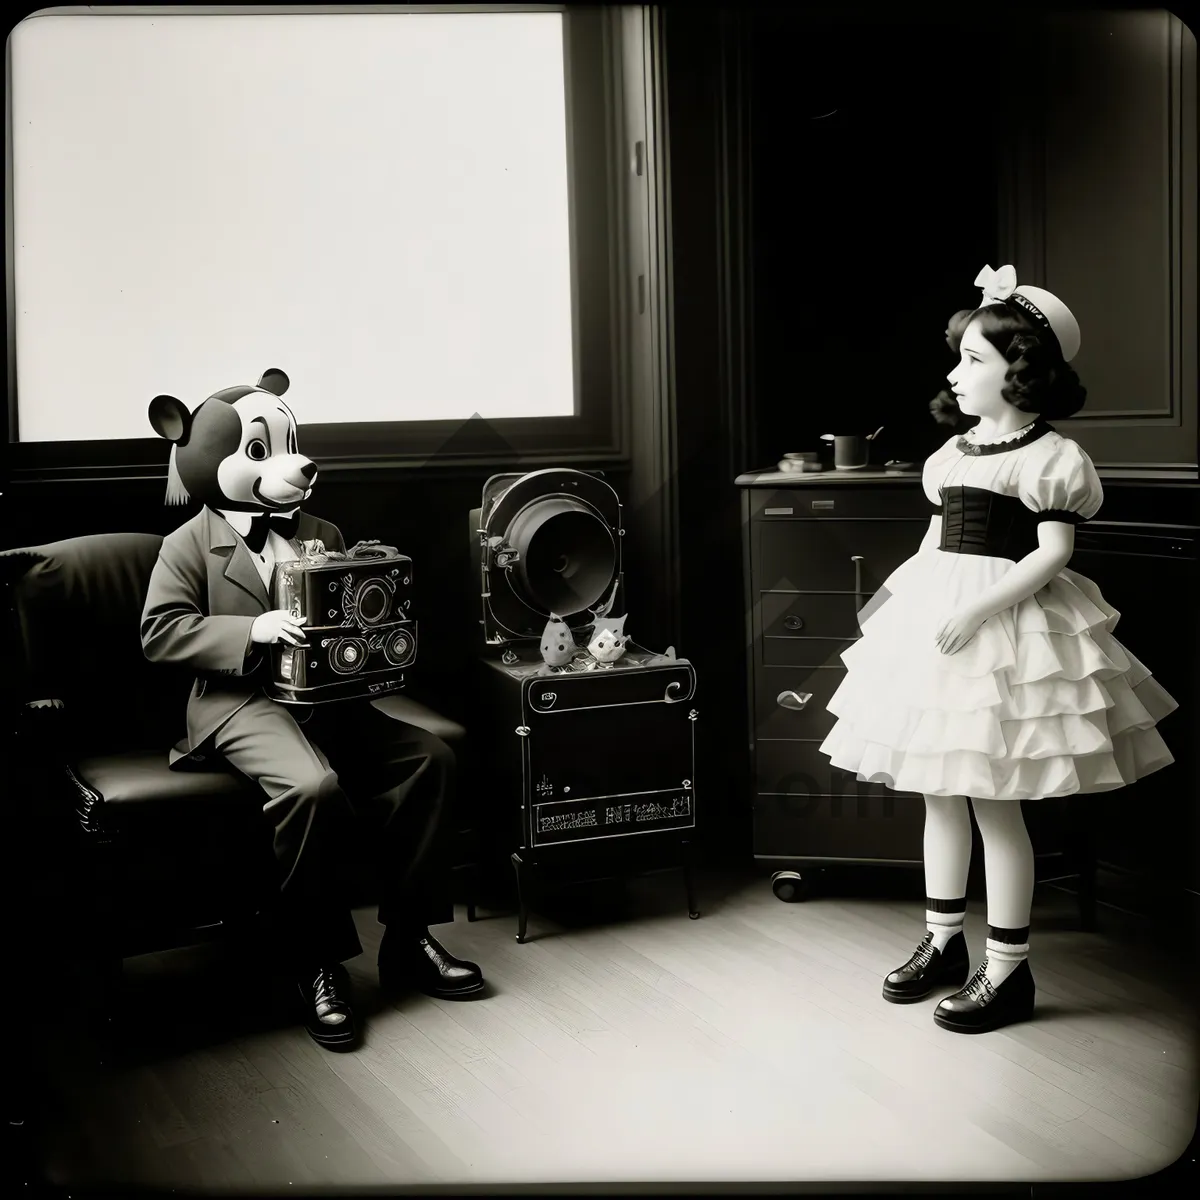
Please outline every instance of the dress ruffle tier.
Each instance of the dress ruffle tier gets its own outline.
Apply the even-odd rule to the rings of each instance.
[[[936,646],[936,632],[945,616],[1002,578],[1014,563],[995,557],[953,554],[931,549],[918,553],[895,571],[862,615],[862,637],[841,656],[848,672],[827,707],[839,719],[820,748],[838,767],[902,792],[1018,800],[1117,790],[1171,763],[1173,758],[1155,725],[1178,706],[1143,664],[1112,635],[1120,617],[1090,580],[1066,569],[1035,595],[986,621],[962,650],[946,656]]]

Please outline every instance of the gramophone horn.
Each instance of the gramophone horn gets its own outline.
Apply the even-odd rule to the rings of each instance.
[[[593,510],[569,497],[557,495],[534,500],[514,517],[504,539],[519,554],[514,580],[527,603],[539,610],[568,617],[596,605],[611,586],[616,566],[617,550],[611,529]]]

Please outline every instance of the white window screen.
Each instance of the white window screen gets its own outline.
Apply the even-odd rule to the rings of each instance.
[[[560,13],[494,14],[39,16],[22,22],[11,37],[16,336],[20,441],[148,438],[147,404],[156,393],[172,393],[192,406],[220,387],[254,382],[266,367],[281,367],[293,381],[287,398],[301,423],[569,416],[575,411],[562,26]]]

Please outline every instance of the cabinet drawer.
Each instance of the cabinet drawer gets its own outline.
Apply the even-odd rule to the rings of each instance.
[[[845,675],[844,667],[822,666],[801,669],[769,666],[758,668],[755,675],[755,717],[756,739],[823,739],[833,726],[836,719],[826,706]],[[779,701],[780,694],[792,693],[791,702],[808,697],[801,710],[784,706]]]
[[[800,591],[829,591],[857,593],[864,602],[876,592],[890,573],[917,551],[929,520],[899,519],[855,520],[809,518],[793,520],[763,520],[751,524],[751,565],[757,588]]]
[[[832,516],[845,517],[908,517],[928,519],[932,511],[919,482],[914,480],[906,483],[874,483],[868,487],[856,486],[848,481],[822,487],[808,484],[776,489],[748,488],[750,517],[754,519],[792,518]]]
[[[857,611],[854,595],[765,591],[759,594],[757,627],[760,651],[757,659],[765,665],[796,667],[839,665],[839,655],[859,634]]]
[[[885,792],[851,797],[841,796],[757,794],[753,803],[753,854],[765,858],[821,859],[825,858],[917,864],[922,861],[925,805],[920,797]],[[1025,806],[1025,816],[1036,858],[1043,861],[1038,868],[1038,880],[1048,880],[1079,869],[1072,852],[1072,823],[1061,801],[1049,800]]]
[[[753,812],[753,854],[763,858],[827,859],[919,865],[923,859],[924,805],[922,801],[885,793],[879,796],[850,797],[815,795],[756,795]]]
[[[914,796],[910,793],[893,792],[882,784],[859,781],[854,773],[835,766],[819,749],[821,737],[813,740],[767,741],[756,743],[754,756],[756,778],[755,791],[759,794],[787,794],[797,801],[807,796],[835,796],[854,800],[857,796],[881,797],[887,794]]]

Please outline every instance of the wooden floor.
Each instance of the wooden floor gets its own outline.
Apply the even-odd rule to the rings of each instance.
[[[350,1056],[324,1053],[287,1021],[269,984],[247,984],[249,1009],[213,1018],[205,997],[246,969],[212,948],[126,962],[126,1016],[136,1029],[118,1057],[102,1063],[69,999],[51,1011],[36,1151],[49,1182],[279,1189],[326,1187],[637,1181],[1030,1181],[1128,1179],[1152,1174],[1180,1157],[1196,1125],[1198,1084],[1194,955],[1169,953],[1104,921],[1100,934],[1078,933],[1072,900],[1049,889],[1036,900],[1031,963],[1039,990],[1034,1022],[974,1038],[942,1031],[931,1022],[936,998],[913,1006],[890,1006],[879,996],[882,977],[905,960],[923,929],[923,905],[911,892],[864,899],[833,882],[806,903],[781,904],[763,879],[706,879],[700,921],[688,921],[679,878],[670,875],[564,893],[552,920],[534,916],[529,944],[517,945],[509,915],[438,927],[449,949],[484,965],[491,990],[476,1001],[451,1003],[416,997],[381,1008],[372,970],[379,929],[369,911],[358,913],[366,953],[351,966],[369,1022],[366,1046]],[[985,915],[973,901],[966,928],[975,957],[982,947]]]

